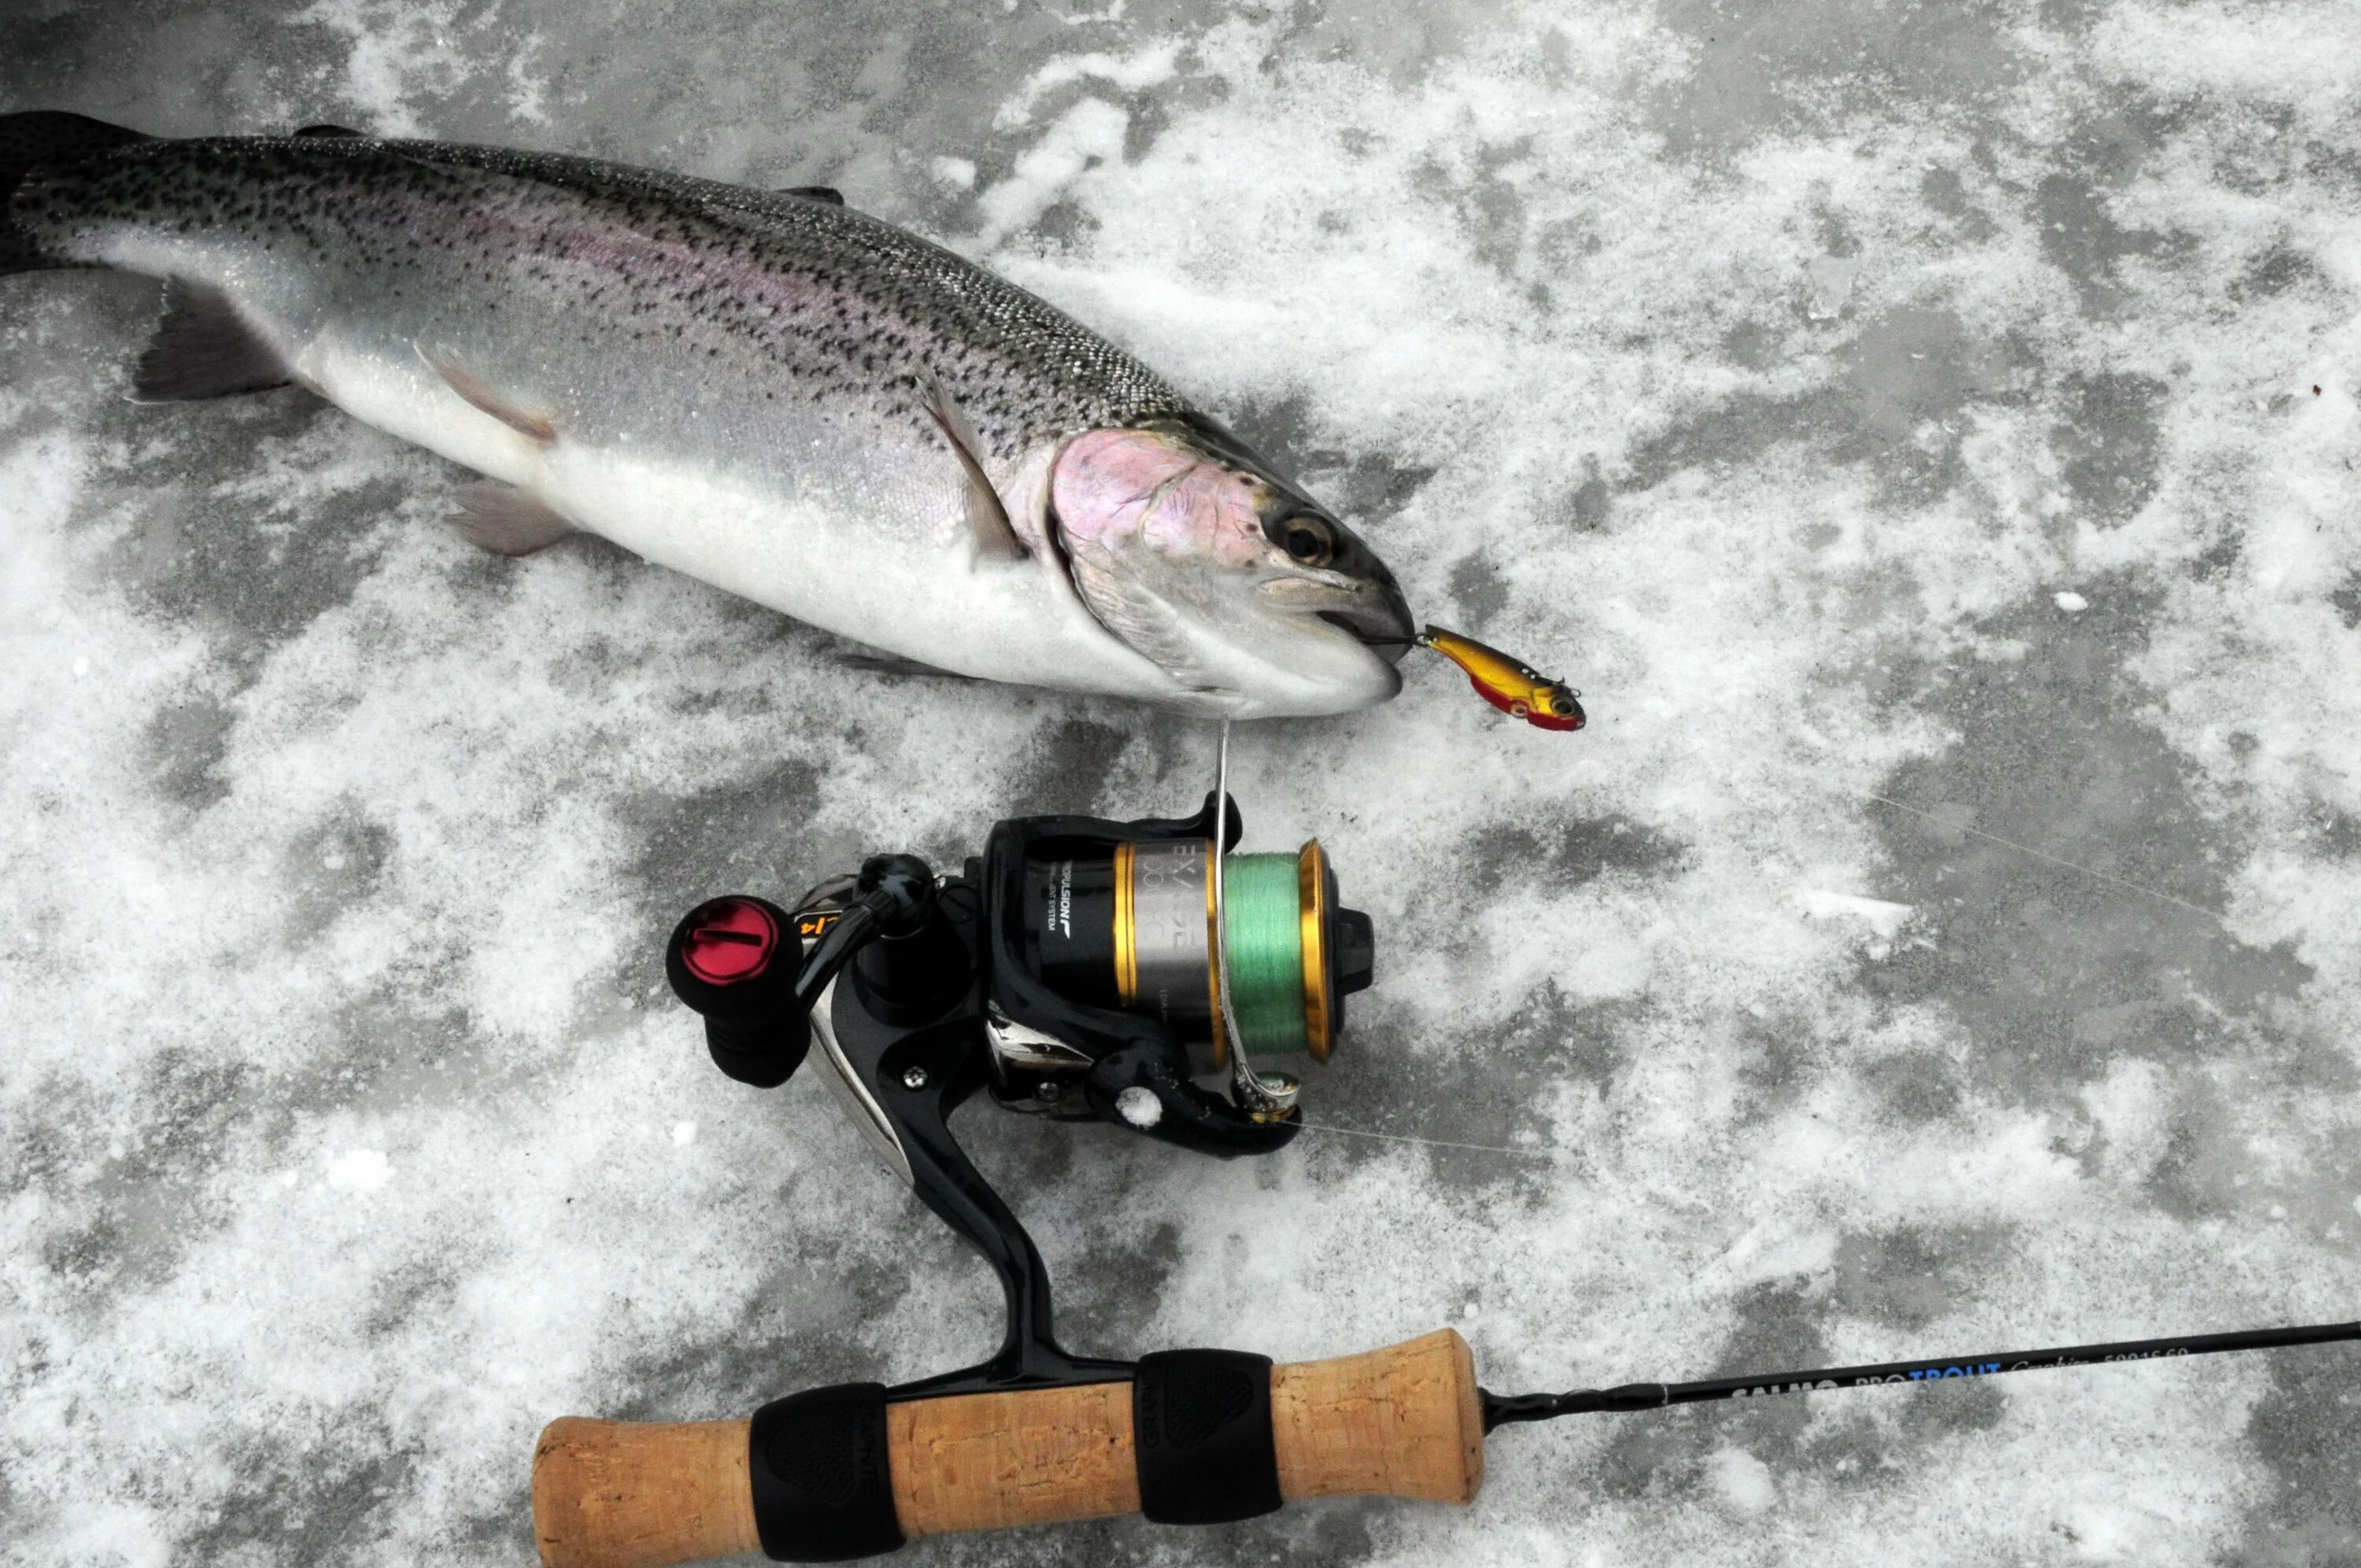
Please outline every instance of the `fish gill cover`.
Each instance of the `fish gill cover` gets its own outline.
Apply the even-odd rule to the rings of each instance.
[[[1512,1154],[1312,1132],[1272,1162],[1205,1168],[1101,1131],[967,1122],[1053,1261],[1076,1349],[1229,1343],[1298,1360],[1456,1324],[1497,1387],[1543,1387],[2350,1314],[2357,1294],[2361,873],[2361,49],[2340,5],[1616,6],[783,8],[609,20],[548,3],[137,5],[0,21],[0,108],[70,107],[176,135],[315,122],[591,153],[772,187],[821,183],[989,264],[1123,343],[1271,449],[1380,550],[1422,612],[1579,679],[1592,723],[1575,745],[1492,714],[1438,661],[1370,713],[1244,729],[1235,768],[1255,847],[1322,836],[1386,943],[1313,1121]],[[951,857],[1003,809],[1181,809],[1202,790],[1211,727],[1120,705],[845,671],[817,634],[588,541],[511,566],[460,550],[434,525],[461,474],[290,392],[158,411],[116,401],[153,290],[93,277],[0,287],[0,1546],[44,1564],[515,1563],[530,1552],[524,1459],[551,1414],[731,1415],[815,1376],[905,1376],[972,1358],[990,1331],[990,1284],[805,1086],[758,1106],[711,1070],[654,966],[663,930],[697,893],[794,890],[873,845]],[[1532,1428],[1495,1445],[1476,1511],[1334,1502],[1201,1535],[1125,1522],[909,1547],[911,1562],[1124,1561],[1854,1563],[2335,1561],[2361,1548],[2347,1362],[2326,1352]]]

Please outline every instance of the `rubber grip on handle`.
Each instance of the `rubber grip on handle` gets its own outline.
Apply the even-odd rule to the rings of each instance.
[[[892,1404],[887,1409],[891,1482],[895,1512],[907,1537],[1116,1516],[1139,1510],[1129,1383],[1104,1383],[1075,1387],[959,1396]],[[746,1420],[654,1425],[562,1418],[543,1431],[534,1456],[533,1492],[537,1542],[546,1568],[655,1568],[759,1550],[748,1479]],[[1272,1414],[1281,1494],[1289,1501],[1338,1495],[1372,1495],[1460,1504],[1472,1502],[1483,1480],[1482,1420],[1472,1355],[1463,1338],[1447,1327],[1404,1343],[1336,1359],[1273,1367]]]

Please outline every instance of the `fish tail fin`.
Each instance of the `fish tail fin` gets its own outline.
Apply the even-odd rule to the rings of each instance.
[[[76,114],[58,111],[30,111],[0,115],[0,275],[77,265],[45,255],[36,237],[16,224],[10,215],[11,202],[27,174],[38,167],[68,165],[107,153],[122,147],[152,139],[144,134]]]

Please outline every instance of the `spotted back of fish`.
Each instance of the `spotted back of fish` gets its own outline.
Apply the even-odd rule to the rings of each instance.
[[[1146,366],[1050,305],[943,248],[852,209],[807,196],[756,191],[576,157],[347,135],[136,141],[69,163],[33,166],[8,201],[9,222],[54,264],[104,264],[124,231],[243,237],[267,255],[339,273],[357,286],[432,291],[474,283],[532,284],[557,293],[552,311],[657,350],[757,363],[776,372],[763,394],[839,406],[850,396],[931,440],[920,389],[930,377],[959,404],[991,458],[1012,462],[1042,438],[1189,411],[1188,402]]]

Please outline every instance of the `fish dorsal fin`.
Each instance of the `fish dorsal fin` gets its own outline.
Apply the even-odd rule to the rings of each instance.
[[[920,389],[923,404],[953,450],[966,476],[966,517],[977,557],[1009,561],[1023,560],[1029,554],[1015,532],[1007,513],[980,460],[981,444],[960,407],[930,372],[922,380]]]
[[[781,188],[774,193],[801,198],[840,207],[846,203],[840,191],[826,186],[813,185],[797,187]]]
[[[493,481],[481,481],[466,487],[458,493],[456,509],[447,519],[448,525],[462,538],[486,551],[508,557],[531,555],[577,531],[573,524],[538,499],[516,488]]]
[[[421,357],[450,389],[470,405],[540,444],[548,444],[556,439],[555,421],[546,413],[523,409],[500,395],[451,355],[414,345]]]
[[[151,402],[202,400],[263,390],[288,384],[292,378],[282,356],[237,314],[226,296],[208,287],[174,278],[166,280],[161,318],[134,373],[134,400]]]
[[[300,138],[363,138],[366,133],[352,128],[332,124],[322,123],[298,127],[291,135]]]

